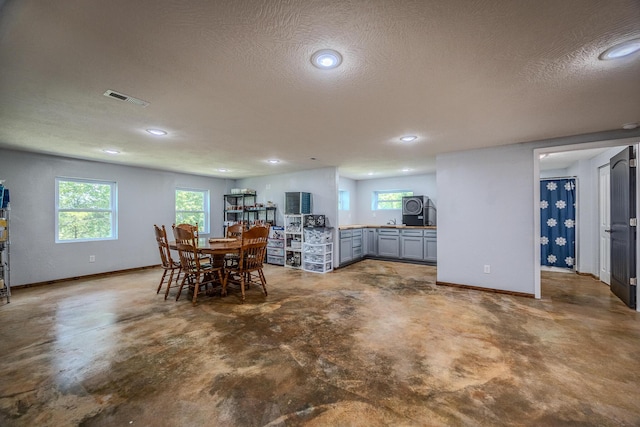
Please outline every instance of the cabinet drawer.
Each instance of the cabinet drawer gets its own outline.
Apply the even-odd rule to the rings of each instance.
[[[360,247],[354,247],[353,250],[353,259],[357,259],[362,258],[362,248]]]
[[[352,236],[355,237],[361,237],[362,235],[362,229],[353,229],[352,232]]]
[[[424,230],[424,235],[425,237],[436,238],[437,234],[437,231],[435,230]]]
[[[399,231],[398,229],[394,229],[380,228],[378,231],[378,235],[381,236],[395,236],[399,235]]]
[[[352,236],[352,230],[340,230],[340,237],[341,239],[346,238],[351,238]]]
[[[423,235],[423,230],[421,229],[405,229],[401,230],[401,236],[414,237],[422,237]]]
[[[360,248],[362,245],[362,237],[355,237],[354,235],[352,242],[352,246],[355,250],[355,248]]]

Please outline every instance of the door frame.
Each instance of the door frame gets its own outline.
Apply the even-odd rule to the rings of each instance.
[[[610,219],[610,207],[611,203],[610,186],[610,164],[608,163],[598,167],[598,210],[599,244],[599,254],[598,277],[600,281],[610,286],[611,256],[611,242],[610,235],[603,234],[603,211],[608,210],[609,222],[605,227],[611,228]],[[603,272],[603,265],[602,260],[604,251],[609,256],[608,266],[608,270],[606,270],[606,276]],[[607,178],[607,185],[603,186],[602,180],[604,174]],[[606,245],[603,243],[603,239],[608,241]],[[608,246],[605,251],[605,246]]]
[[[539,210],[540,212],[540,189],[539,185],[540,175],[540,156],[543,154],[570,151],[575,151],[596,148],[606,148],[620,146],[635,146],[636,153],[640,153],[640,137],[630,137],[621,139],[600,141],[588,143],[542,147],[533,149],[533,176],[534,180],[533,203],[534,233],[533,239],[534,249],[534,295],[536,299],[541,298],[541,280],[540,276],[541,272],[540,259],[540,238],[541,228]],[[636,173],[636,212],[640,212],[640,173]],[[636,266],[640,265],[640,238],[636,240]],[[591,185],[583,180],[582,185]],[[640,312],[640,303],[635,311]],[[637,292],[640,293],[640,286],[637,286]]]

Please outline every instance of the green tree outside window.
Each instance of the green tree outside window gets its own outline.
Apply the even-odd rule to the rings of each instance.
[[[113,239],[117,238],[116,225],[116,214],[115,205],[116,183],[111,182],[57,178],[56,183],[57,203],[56,207],[57,213],[57,225],[56,242],[62,242]]]
[[[208,190],[176,189],[176,219],[175,224],[185,223],[193,225],[198,224],[199,231],[202,233],[208,233],[209,199]]]
[[[373,210],[396,209],[402,209],[402,197],[409,196],[413,196],[413,191],[378,191],[374,192],[373,203]]]

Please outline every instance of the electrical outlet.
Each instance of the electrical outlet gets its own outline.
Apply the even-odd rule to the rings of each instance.
[[[489,265],[484,265],[484,273],[486,274],[490,274],[491,272],[491,266]]]
[[[91,263],[95,262],[95,255],[90,255],[89,258],[89,262]]]

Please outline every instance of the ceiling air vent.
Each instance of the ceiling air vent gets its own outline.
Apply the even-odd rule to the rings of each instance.
[[[148,106],[149,102],[124,94],[111,90],[107,90],[103,95],[109,97],[116,99],[127,102],[144,107]]]

